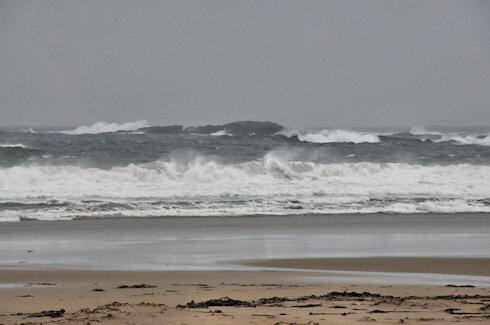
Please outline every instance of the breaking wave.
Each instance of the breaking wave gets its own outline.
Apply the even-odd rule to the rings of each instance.
[[[441,135],[441,133],[439,132],[433,131],[429,131],[423,127],[421,126],[414,126],[410,129],[409,133],[413,135]]]
[[[75,128],[77,129],[61,131],[60,133],[75,135],[86,134],[93,134],[108,133],[120,131],[135,131],[140,128],[146,127],[150,126],[146,120],[139,120],[141,121],[129,122],[120,124],[116,123],[109,123],[102,121],[96,123],[90,126],[82,126]]]
[[[212,136],[232,136],[232,134],[230,134],[227,132],[225,131],[227,130],[222,130],[209,134]]]
[[[436,140],[433,141],[436,142],[444,142],[453,141],[457,143],[457,144],[466,145],[473,145],[490,146],[490,135],[468,135],[452,134],[448,134],[446,135],[442,135],[440,139]]]
[[[15,144],[3,143],[5,144],[0,144],[0,148],[23,148],[23,149],[27,148],[24,144],[20,143]]]
[[[328,182],[335,181],[334,184],[348,183],[359,188],[361,192],[373,190],[361,187],[365,185],[390,185],[389,189],[379,188],[387,193],[401,193],[418,191],[422,189],[426,190],[428,185],[435,186],[448,186],[448,191],[455,195],[473,192],[482,189],[484,194],[490,194],[487,182],[490,177],[490,166],[462,164],[443,166],[426,166],[401,163],[373,163],[369,162],[353,163],[335,163],[327,164],[298,161],[284,161],[272,155],[266,155],[264,159],[235,164],[225,164],[199,157],[186,162],[172,161],[158,161],[140,164],[131,164],[125,167],[114,167],[110,169],[88,168],[73,166],[18,166],[7,168],[0,168],[0,184],[2,189],[29,188],[39,187],[40,191],[46,191],[76,184],[83,188],[84,193],[94,190],[94,192],[106,191],[123,186],[129,186],[128,190],[145,190],[144,186],[161,187],[166,192],[166,185],[199,184],[219,184],[223,183],[250,184],[271,183],[285,185],[293,181]],[[415,187],[409,189],[408,185]],[[485,185],[480,189],[479,185]]]
[[[196,158],[188,162],[170,161],[158,161],[108,169],[84,168],[73,166],[19,166],[0,169],[0,204],[0,221],[17,221],[21,218],[31,218],[49,220],[71,219],[81,217],[130,216],[174,216],[191,215],[195,216],[218,215],[228,216],[241,215],[276,214],[374,213],[379,212],[415,213],[443,212],[448,213],[471,212],[490,212],[490,189],[487,184],[490,177],[490,166],[479,166],[462,164],[446,166],[425,166],[400,163],[346,163],[324,164],[296,161],[285,161],[269,154],[258,160],[235,164],[224,164],[202,158]],[[13,209],[11,202],[17,202]]]
[[[283,134],[290,137],[295,135],[300,141],[316,143],[375,143],[380,142],[379,136],[376,134],[356,131],[344,129],[324,129],[316,131],[304,130],[300,131],[296,130],[291,130],[283,132]]]
[[[17,130],[17,132],[22,133],[27,133],[34,134],[39,133],[32,128],[26,128],[28,129],[23,129]]]
[[[417,127],[415,126],[410,129],[409,133],[413,135],[419,136],[424,135],[428,135],[439,136],[434,138],[430,141],[437,142],[449,142],[451,141],[461,145],[473,145],[490,146],[490,134],[476,134],[454,133],[444,133],[433,131],[429,131],[422,127]]]

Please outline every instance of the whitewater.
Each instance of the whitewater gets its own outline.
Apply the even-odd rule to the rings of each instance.
[[[489,128],[428,128],[418,127],[393,129],[287,128],[271,135],[258,135],[253,132],[235,135],[225,129],[207,134],[151,134],[140,131],[150,125],[145,121],[119,123],[101,123],[69,129],[47,129],[28,132],[23,129],[0,129],[0,222],[16,222],[24,220],[70,220],[90,218],[215,216],[232,217],[270,215],[313,215],[393,213],[397,214],[458,213],[490,212],[490,163]]]

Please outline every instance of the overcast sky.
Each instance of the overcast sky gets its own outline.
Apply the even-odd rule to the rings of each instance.
[[[0,125],[83,125],[99,121],[124,122],[146,119],[152,125],[177,123],[187,125],[227,122],[237,120],[271,120],[290,126],[400,126],[423,125],[490,125],[490,1],[344,1],[140,1],[0,1]]]

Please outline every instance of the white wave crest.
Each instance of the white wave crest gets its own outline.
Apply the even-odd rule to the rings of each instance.
[[[233,136],[225,131],[227,130],[222,130],[209,134],[212,136]]]
[[[86,134],[96,134],[112,132],[123,131],[135,131],[140,128],[146,127],[150,126],[146,120],[139,120],[141,121],[129,122],[120,124],[116,123],[109,123],[102,121],[96,123],[90,126],[80,126],[75,129],[71,130],[61,131],[60,133],[75,135]]]
[[[33,128],[29,128],[27,129],[21,129],[16,132],[25,133],[30,133],[34,134],[39,132],[35,131]]]
[[[484,135],[459,133],[444,133],[433,131],[428,131],[423,127],[413,126],[409,132],[413,135],[434,135],[441,136],[431,140],[431,141],[436,142],[444,142],[453,141],[458,144],[465,145],[473,145],[490,146],[490,135],[488,134]]]
[[[292,130],[283,132],[284,135],[289,136],[297,136],[300,141],[318,143],[375,143],[380,142],[379,136],[376,134],[356,131],[344,129],[322,129],[324,130],[312,131],[304,131]]]
[[[473,135],[450,134],[445,134],[447,135],[442,135],[440,139],[436,140],[433,141],[436,142],[441,142],[454,141],[459,144],[464,145],[473,145],[490,146],[490,135],[483,136]]]
[[[0,221],[14,221],[21,217],[51,220],[71,219],[76,217],[135,216],[222,215],[351,213],[374,213],[378,212],[419,213],[442,212],[448,213],[469,212],[490,212],[490,166],[478,166],[465,164],[445,166],[425,166],[400,163],[350,163],[320,164],[311,162],[283,161],[270,153],[260,160],[234,164],[224,164],[200,158],[185,162],[173,161],[159,161],[110,169],[84,168],[73,166],[19,166],[0,169],[0,205],[15,202],[27,204],[47,202],[45,207],[27,208],[21,211],[17,208],[0,208]],[[50,205],[50,202],[68,202],[63,205]]]
[[[351,163],[319,164],[311,162],[291,161],[284,161],[267,154],[262,160],[228,165],[200,158],[184,163],[173,161],[158,161],[138,165],[132,164],[125,167],[115,167],[109,170],[94,168],[84,168],[73,166],[19,166],[7,168],[0,168],[0,198],[13,197],[27,197],[42,195],[65,198],[70,196],[135,197],[172,197],[254,195],[262,196],[291,194],[309,197],[317,193],[326,195],[367,196],[372,195],[381,197],[401,195],[420,195],[424,197],[465,197],[490,198],[490,188],[487,183],[490,178],[490,166],[477,166],[464,164],[445,166],[426,166],[397,163]]]
[[[439,132],[433,131],[429,131],[425,128],[422,126],[414,126],[410,129],[409,133],[413,135],[441,135],[441,133]]]
[[[284,161],[272,155],[266,155],[263,159],[236,164],[223,164],[202,158],[196,158],[188,162],[168,161],[158,161],[141,164],[131,164],[125,167],[114,167],[110,169],[84,168],[73,166],[18,166],[7,168],[0,168],[0,186],[1,198],[17,190],[22,191],[37,190],[41,193],[60,190],[70,192],[79,192],[101,195],[125,196],[124,190],[138,196],[150,195],[154,189],[167,193],[172,185],[176,189],[186,187],[193,183],[197,192],[202,184],[217,185],[213,191],[221,193],[225,187],[248,183],[258,187],[253,190],[261,193],[260,185],[267,184],[274,186],[286,186],[290,191],[289,184],[307,189],[314,185],[326,185],[319,187],[323,192],[328,189],[334,192],[343,192],[348,185],[350,193],[375,193],[395,194],[431,192],[439,194],[463,195],[467,193],[490,195],[490,189],[487,182],[490,177],[490,166],[480,166],[464,164],[444,166],[425,166],[400,163],[340,163],[324,164],[296,161]],[[240,192],[241,188],[236,188],[231,192]]]
[[[5,148],[27,148],[24,144],[20,143],[15,144],[3,143],[5,144],[0,144],[0,147]]]

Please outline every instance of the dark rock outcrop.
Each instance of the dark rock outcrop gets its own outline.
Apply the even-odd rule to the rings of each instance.
[[[183,131],[187,133],[206,134],[211,134],[220,131],[224,131],[227,133],[235,135],[248,135],[252,134],[261,135],[271,135],[276,133],[282,130],[284,127],[276,123],[267,121],[263,122],[257,121],[240,121],[236,122],[233,122],[222,125],[210,125],[194,127],[188,127]]]
[[[183,126],[181,125],[171,125],[167,126],[156,126],[144,127],[137,130],[137,131],[142,132],[149,134],[175,134],[182,133],[183,131]]]
[[[210,134],[223,130],[223,127],[219,125],[204,125],[206,126],[189,127],[185,129],[184,130],[185,133],[206,134]]]
[[[183,133],[188,134],[194,133],[195,134],[206,134],[206,135],[221,131],[234,135],[249,135],[253,134],[258,135],[272,135],[282,130],[283,126],[273,122],[247,121],[239,121],[237,122],[233,122],[221,125],[208,125],[192,127],[188,127],[184,129],[182,125],[154,126],[139,128],[137,131],[147,134],[179,134]]]

